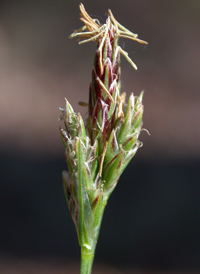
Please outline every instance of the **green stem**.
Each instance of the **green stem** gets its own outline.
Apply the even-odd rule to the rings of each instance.
[[[102,209],[101,213],[99,217],[99,224],[96,233],[96,238],[93,243],[92,250],[90,250],[87,248],[83,246],[82,248],[81,246],[81,261],[80,270],[80,274],[91,274],[92,267],[94,258],[94,254],[100,230],[102,219],[105,207],[107,203],[107,200],[104,200],[102,204]]]
[[[94,257],[94,253],[88,252],[88,249],[84,247],[82,247],[81,250],[81,259],[80,274],[91,274],[92,266]]]

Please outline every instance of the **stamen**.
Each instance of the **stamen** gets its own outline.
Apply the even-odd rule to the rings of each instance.
[[[123,107],[125,102],[126,96],[126,92],[123,92],[121,96],[122,103]]]
[[[138,35],[131,32],[120,24],[120,23],[117,22],[112,13],[110,9],[108,11],[110,15],[111,19],[114,24],[117,36],[120,37],[131,39],[143,44],[148,44],[147,42],[140,39],[137,39],[137,37]],[[119,30],[118,27],[122,29],[122,31]]]
[[[70,39],[76,36],[76,33],[79,32],[84,31],[86,28],[85,24],[84,26],[77,30],[73,30],[75,31],[69,36]]]
[[[88,14],[85,9],[83,4],[81,3],[79,6],[81,12],[80,16],[81,15],[80,21],[81,20],[83,21],[84,18],[84,22],[89,31],[91,31],[99,28],[99,26]],[[92,29],[91,30],[89,26],[91,26]]]
[[[114,17],[110,9],[108,9],[108,13],[109,13],[112,21],[113,21],[117,35],[118,37],[119,35],[119,33],[118,29],[117,22]]]
[[[100,55],[102,55],[102,49],[106,38],[108,33],[110,21],[108,17],[107,24],[104,26],[106,26],[104,35],[100,45],[99,48]],[[102,59],[104,58],[100,58],[100,66],[101,74],[103,74],[103,66],[102,61],[103,63]]]
[[[118,95],[119,104],[118,107],[118,111],[117,118],[121,118],[120,117],[123,119],[124,119],[124,115],[122,107],[123,107],[123,101],[122,97]]]
[[[100,85],[106,93],[110,99],[113,103],[115,102],[112,96],[107,89],[99,77],[96,78],[96,79],[99,83]]]
[[[81,106],[88,106],[88,103],[80,101],[77,103]]]
[[[100,27],[97,25],[99,27],[96,27],[93,20],[91,19],[93,21],[88,21],[84,18],[80,18],[80,20],[84,22],[88,30],[90,30],[90,26],[92,31],[97,29]]]
[[[119,33],[119,37],[127,38],[138,42],[142,44],[149,44],[145,41],[131,36],[125,35]]]
[[[97,38],[102,35],[102,32],[100,32],[100,33],[96,35],[91,37],[91,38],[80,41],[79,44],[87,43],[88,42],[96,40],[96,38]]]
[[[73,33],[73,37],[84,35],[86,35],[91,36],[92,34],[99,33],[99,30],[104,26],[100,27],[100,28],[95,30],[91,32],[79,32]]]
[[[124,56],[127,60],[133,67],[136,71],[138,69],[135,63],[128,57],[128,53],[123,50],[122,49],[119,45],[118,47],[119,51],[123,54],[121,55],[125,55]]]
[[[116,20],[119,29],[121,29],[120,32],[122,30],[124,33],[129,34],[129,35],[134,37],[138,37],[138,34],[133,33],[126,28],[118,22]]]
[[[147,42],[137,38],[138,36],[137,34],[133,33],[127,29],[116,20],[112,13],[110,9],[108,11],[109,15],[106,24],[100,25],[100,24],[97,19],[92,19],[86,11],[82,3],[79,6],[81,13],[80,12],[81,17],[80,20],[86,25],[81,28],[70,35],[69,38],[72,38],[78,36],[82,39],[81,40],[78,44],[82,44],[87,42],[94,41],[98,42],[100,44],[98,49],[101,57],[100,60],[100,71],[102,75],[103,73],[103,61],[104,63],[102,50],[110,28],[111,23],[116,36],[119,37],[130,39],[138,42],[142,44],[148,44]],[[123,50],[119,45],[118,48],[120,52],[127,60],[133,67],[133,68],[137,70],[137,66],[135,64],[130,58],[128,55],[128,53]],[[87,29],[89,31],[84,31]],[[107,90],[103,89],[107,92]]]

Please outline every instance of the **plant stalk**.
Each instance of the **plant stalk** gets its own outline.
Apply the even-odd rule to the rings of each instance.
[[[82,247],[81,250],[81,261],[80,270],[80,274],[89,274],[91,273],[94,256],[94,253],[90,251],[88,253],[88,249],[86,247]]]
[[[100,230],[103,216],[104,212],[107,202],[107,200],[104,200],[102,203],[102,208],[101,215],[99,218],[99,225],[96,232],[96,238],[94,241],[93,245],[93,249],[91,250],[89,250],[85,247],[81,247],[81,259],[80,270],[80,274],[91,274],[94,257],[95,253],[96,245],[97,243]]]

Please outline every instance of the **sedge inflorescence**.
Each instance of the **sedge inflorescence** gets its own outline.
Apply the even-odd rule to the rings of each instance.
[[[119,37],[128,38],[143,44],[148,43],[137,38],[137,34],[132,33],[116,21],[111,11],[108,9],[108,17],[105,24],[101,25],[97,19],[92,19],[85,10],[83,5],[80,3],[81,19],[85,26],[73,32],[69,38],[79,37],[79,44],[94,41],[97,45],[94,60],[94,66],[92,72],[92,79],[89,89],[89,99],[87,104],[81,103],[79,104],[88,106],[88,117],[86,126],[80,114],[76,114],[66,98],[66,108],[61,110],[61,115],[60,120],[64,120],[64,128],[60,129],[61,137],[65,146],[66,157],[68,166],[68,172],[63,171],[63,182],[66,198],[72,218],[75,224],[80,245],[86,254],[93,254],[95,249],[96,244],[104,209],[108,199],[118,181],[120,176],[141,145],[138,139],[142,126],[143,104],[142,105],[143,92],[137,97],[131,94],[127,103],[125,103],[126,97],[126,93],[121,91],[120,77],[121,73],[120,60],[121,53],[136,70],[137,68],[133,61],[129,58],[128,53],[123,50],[118,44]]]

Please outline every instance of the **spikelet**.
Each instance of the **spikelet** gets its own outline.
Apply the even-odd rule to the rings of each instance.
[[[136,70],[137,68],[126,52],[118,45],[119,37],[128,38],[143,44],[148,43],[137,38],[137,34],[132,33],[116,21],[111,11],[108,9],[108,17],[106,23],[102,25],[97,20],[90,17],[85,10],[83,4],[80,4],[81,17],[80,19],[85,25],[81,28],[73,32],[69,38],[79,37],[79,44],[94,41],[97,45],[94,60],[94,66],[92,72],[92,79],[89,89],[89,99],[88,103],[80,102],[80,105],[88,105],[88,117],[86,127],[81,116],[75,113],[70,103],[66,100],[66,108],[61,110],[60,120],[64,120],[64,128],[60,130],[61,137],[65,146],[65,150],[68,167],[68,172],[63,171],[63,182],[66,198],[72,218],[75,224],[79,241],[82,251],[82,259],[81,274],[90,273],[91,266],[84,270],[84,255],[91,256],[91,265],[93,258],[102,218],[105,206],[110,195],[117,183],[120,176],[141,145],[138,139],[142,126],[143,105],[142,103],[143,91],[137,98],[131,93],[127,105],[125,104],[126,94],[121,92],[120,75],[121,75],[120,60],[121,53]]]

